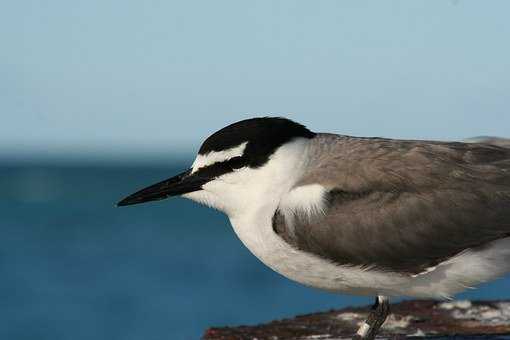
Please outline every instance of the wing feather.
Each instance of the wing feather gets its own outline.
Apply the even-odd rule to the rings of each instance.
[[[340,264],[376,267],[386,270],[415,274],[423,271],[467,249],[482,247],[489,242],[510,235],[510,150],[493,145],[474,143],[456,143],[394,140],[375,138],[358,138],[334,135],[319,134],[313,142],[309,169],[297,186],[320,184],[328,190],[326,213],[317,215],[311,219],[293,218],[292,229],[284,225],[288,222],[281,216],[274,218],[274,229],[285,240],[300,249],[320,256]]]

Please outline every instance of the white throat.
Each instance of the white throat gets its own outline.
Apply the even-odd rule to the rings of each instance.
[[[265,251],[269,251],[267,243],[268,234],[275,236],[272,230],[272,218],[282,199],[293,187],[302,175],[307,166],[308,153],[310,140],[305,138],[297,138],[283,145],[274,152],[267,163],[256,169],[246,167],[224,175],[204,185],[203,190],[185,195],[187,197],[225,212],[228,216],[236,233],[245,245],[258,257],[262,259]],[[244,145],[234,149],[236,154]]]

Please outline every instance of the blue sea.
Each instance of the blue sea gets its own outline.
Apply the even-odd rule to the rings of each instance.
[[[372,303],[372,298],[338,295],[317,291],[292,282],[268,269],[246,250],[232,230],[226,217],[220,213],[183,199],[173,199],[137,206],[117,208],[113,205],[127,194],[185,169],[189,165],[182,161],[136,163],[109,161],[94,162],[18,161],[1,160],[0,168],[0,339],[20,340],[25,339],[49,340],[72,339],[116,340],[142,339],[146,340],[199,339],[208,326],[254,324],[285,317],[346,306]],[[460,298],[493,299],[510,297],[508,277],[462,294]]]

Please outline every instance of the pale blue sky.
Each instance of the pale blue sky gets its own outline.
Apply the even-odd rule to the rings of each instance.
[[[35,152],[42,155],[63,152],[79,154],[83,152],[119,153],[194,151],[202,138],[226,124],[246,117],[272,114],[288,116],[305,124],[315,131],[332,131],[346,134],[412,138],[456,139],[477,135],[510,135],[510,1],[408,1],[295,1],[270,0],[254,1],[119,1],[97,0],[75,1],[19,1],[3,1],[0,5],[0,153]]]

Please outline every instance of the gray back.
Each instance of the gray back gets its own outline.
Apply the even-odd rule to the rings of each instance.
[[[373,267],[385,270],[415,274],[423,271],[467,249],[483,247],[490,241],[510,236],[510,149],[486,144],[449,142],[408,141],[373,138],[359,138],[327,134],[319,134],[313,141],[309,169],[297,186],[318,183],[329,189],[326,214],[307,218],[297,215],[293,222],[286,220],[280,212],[275,213],[273,227],[276,233],[293,246],[340,264]]]

